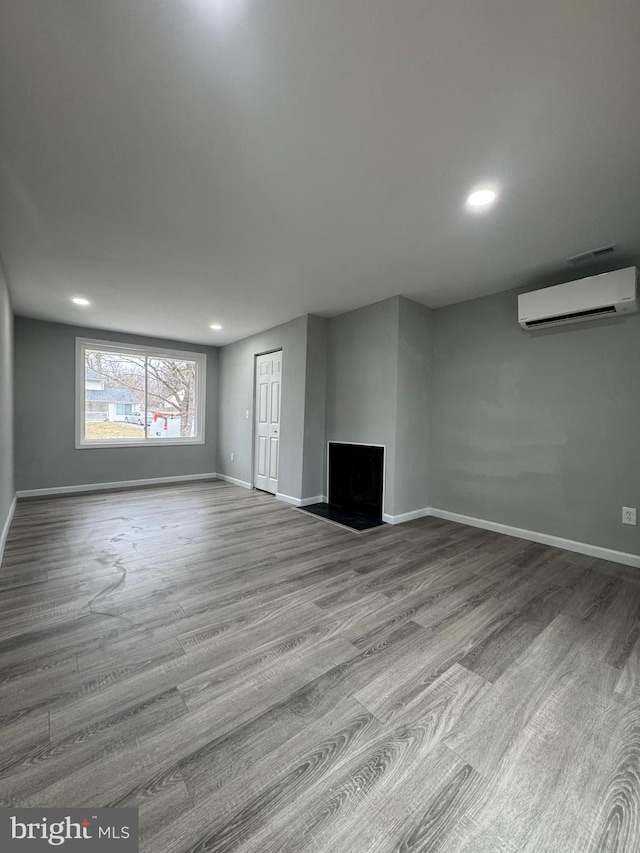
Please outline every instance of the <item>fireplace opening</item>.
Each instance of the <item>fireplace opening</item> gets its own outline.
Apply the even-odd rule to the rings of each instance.
[[[384,448],[380,446],[363,445],[350,443],[328,442],[328,503],[313,504],[304,508],[308,512],[359,531],[365,530],[382,525],[384,468]]]
[[[382,520],[384,447],[375,446],[329,442],[328,505],[378,520]]]

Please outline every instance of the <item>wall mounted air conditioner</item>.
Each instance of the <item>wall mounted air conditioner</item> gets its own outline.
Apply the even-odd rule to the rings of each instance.
[[[637,271],[636,267],[631,267],[518,295],[518,317],[520,325],[526,329],[535,329],[637,312],[639,308],[638,302]]]

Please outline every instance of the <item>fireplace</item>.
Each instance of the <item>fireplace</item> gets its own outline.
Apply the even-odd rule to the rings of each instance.
[[[328,503],[316,503],[299,508],[303,511],[360,532],[382,525],[384,470],[384,446],[364,445],[352,443],[328,442]]]
[[[334,442],[328,442],[328,502],[330,507],[381,522],[383,506],[384,447],[368,445]]]

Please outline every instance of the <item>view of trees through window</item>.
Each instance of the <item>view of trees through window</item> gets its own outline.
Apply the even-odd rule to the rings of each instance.
[[[103,350],[84,346],[84,401],[84,441],[128,441],[196,438],[198,426],[197,410],[198,360],[135,352]]]

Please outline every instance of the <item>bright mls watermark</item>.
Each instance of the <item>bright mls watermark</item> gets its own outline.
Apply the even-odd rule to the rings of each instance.
[[[138,853],[138,810],[129,808],[90,808],[86,809],[36,808],[2,808],[0,812],[0,851],[8,853],[34,853],[54,848],[85,853]]]

